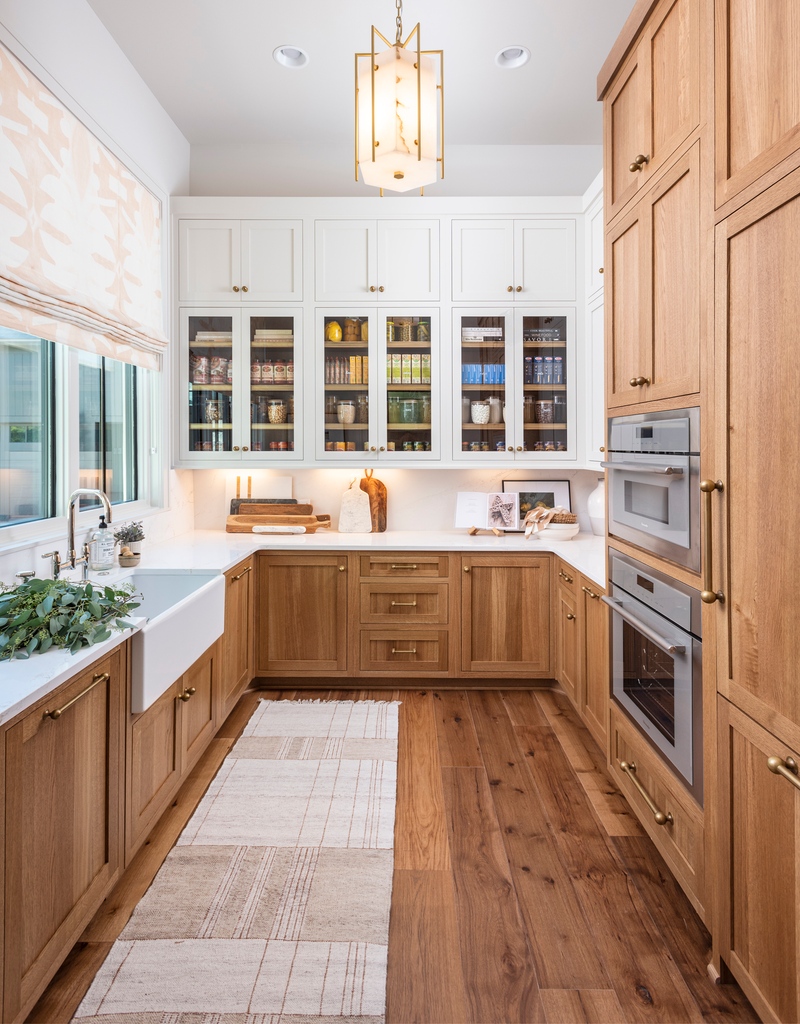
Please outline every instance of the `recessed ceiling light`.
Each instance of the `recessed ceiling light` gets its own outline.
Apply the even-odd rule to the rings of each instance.
[[[276,48],[273,52],[273,59],[282,66],[291,69],[299,69],[305,67],[309,62],[309,55],[300,47],[288,44],[284,44]]]
[[[495,58],[495,62],[499,67],[512,69],[520,67],[526,64],[530,59],[531,54],[529,49],[523,46],[508,46],[499,51]]]

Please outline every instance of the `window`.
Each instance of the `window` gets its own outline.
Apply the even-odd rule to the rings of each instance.
[[[68,495],[79,486],[104,490],[114,505],[128,505],[125,514],[138,514],[159,496],[160,466],[153,461],[159,394],[159,375],[132,365],[0,327],[0,544],[24,539],[48,521],[65,514]],[[94,508],[96,503],[90,499],[81,502],[81,509]]]

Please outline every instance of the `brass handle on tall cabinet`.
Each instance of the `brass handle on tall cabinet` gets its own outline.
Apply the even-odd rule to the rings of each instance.
[[[635,157],[633,162],[629,166],[629,170],[632,172],[636,172],[641,170],[645,164],[649,162],[649,156],[640,154]]]
[[[582,591],[586,593],[590,598],[595,599],[599,599],[600,595],[594,592],[589,588],[585,586],[582,586]]]
[[[248,573],[251,572],[252,566],[247,566],[242,572],[235,576],[231,577],[231,583],[239,580]]]
[[[179,695],[179,699],[184,702],[188,702],[196,692],[196,687],[188,687]]]
[[[567,613],[566,615],[566,619],[570,621],[576,619],[575,615],[571,613]]]
[[[55,709],[51,711],[44,711],[42,717],[57,720],[63,713],[66,710],[87,694],[98,685],[109,680],[110,674],[107,672],[94,677],[91,684],[79,694],[60,708]]]
[[[636,776],[636,766],[634,762],[619,761],[620,769],[628,775],[631,781],[644,800],[654,816],[656,824],[663,826],[668,823],[672,823],[674,819],[670,812],[665,813],[658,808],[650,796],[646,791]]]
[[[787,757],[784,759],[774,756],[768,759],[767,766],[772,773],[780,775],[800,790],[800,778],[798,778],[798,764],[793,758]]]
[[[724,601],[724,592],[713,590],[712,525],[712,514],[711,497],[714,491],[724,491],[724,486],[722,482],[707,479],[700,482],[700,489],[704,497],[703,547],[702,564],[702,584],[701,599],[704,603],[711,604],[717,601]]]
[[[652,379],[647,377],[642,376],[638,376],[630,379],[628,384],[632,387],[641,387],[645,385],[650,385]]]

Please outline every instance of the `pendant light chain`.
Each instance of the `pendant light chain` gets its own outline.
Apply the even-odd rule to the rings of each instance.
[[[396,8],[397,12],[396,21],[396,45],[402,45],[402,0],[396,0]]]

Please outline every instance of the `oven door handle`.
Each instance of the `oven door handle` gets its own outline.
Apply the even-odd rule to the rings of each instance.
[[[604,461],[600,463],[602,468],[607,469],[619,469],[638,472],[650,473],[667,476],[680,476],[684,475],[684,469],[680,467],[668,466],[658,466],[650,464],[643,464],[623,462],[614,462]]]
[[[668,654],[685,654],[686,649],[684,645],[678,645],[664,638],[623,609],[621,603],[602,594],[600,599],[630,625],[636,629],[663,651]]]

